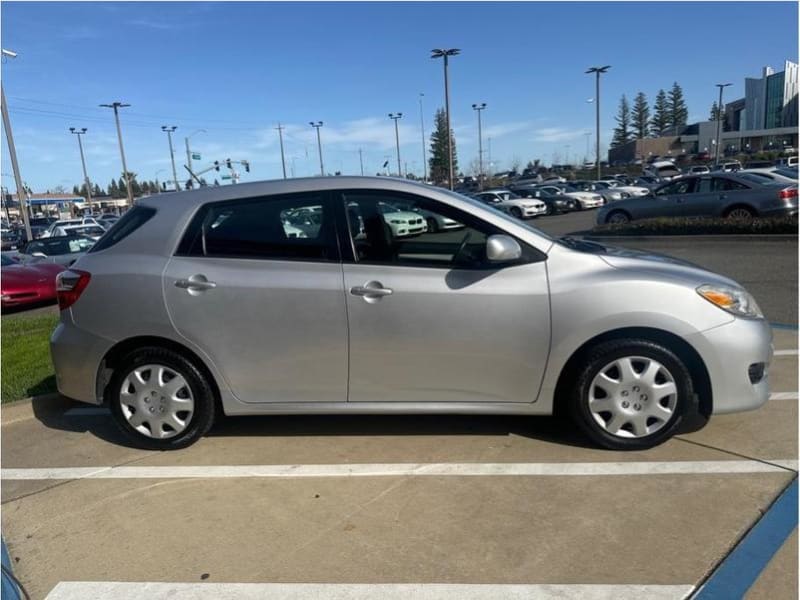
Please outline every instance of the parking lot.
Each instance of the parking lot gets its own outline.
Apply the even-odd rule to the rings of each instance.
[[[796,476],[797,466],[797,331],[776,327],[770,402],[756,412],[714,417],[706,429],[682,435],[648,452],[620,453],[595,449],[569,425],[554,418],[467,416],[294,416],[220,419],[210,435],[186,450],[164,453],[129,448],[104,410],[51,396],[7,407],[2,411],[2,525],[14,570],[33,598],[409,598],[680,598],[692,595]],[[795,241],[628,240],[620,243],[680,256],[738,278],[755,294],[771,321],[796,324],[797,245]],[[796,598],[796,531],[750,590],[749,598]],[[559,234],[582,229],[591,212],[537,220],[536,225]]]

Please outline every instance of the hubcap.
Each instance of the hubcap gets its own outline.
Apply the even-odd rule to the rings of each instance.
[[[150,364],[132,369],[121,383],[119,397],[123,416],[132,427],[145,436],[157,439],[164,439],[176,436],[186,429],[193,415],[194,403],[192,392],[184,377],[175,370],[161,364]]]
[[[608,364],[600,370],[593,380],[589,392],[589,409],[596,423],[610,434],[625,438],[639,438],[655,433],[665,426],[674,414],[678,399],[676,383],[671,373],[659,362],[651,358],[632,356],[618,359]]]
[[[739,219],[748,220],[752,218],[752,216],[750,212],[744,209],[734,209],[729,213],[729,217],[733,219]]]

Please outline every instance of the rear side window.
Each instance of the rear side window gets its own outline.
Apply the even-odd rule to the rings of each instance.
[[[337,261],[339,257],[333,213],[330,209],[330,202],[321,194],[310,193],[280,196],[274,196],[208,204],[201,208],[192,221],[178,248],[177,255],[228,258],[255,258],[259,259]]]
[[[155,208],[140,206],[136,206],[127,211],[97,242],[91,249],[89,253],[92,253],[110,248],[135,231],[151,218],[156,212]]]

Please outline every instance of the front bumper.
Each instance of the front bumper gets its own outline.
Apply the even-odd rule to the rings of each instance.
[[[769,399],[769,366],[773,355],[772,332],[767,320],[735,318],[730,323],[688,336],[685,339],[699,352],[707,368],[711,383],[713,400],[712,414],[723,414],[757,409]],[[764,370],[763,377],[753,383],[750,374],[751,366],[763,364]]]
[[[526,207],[522,209],[523,215],[527,217],[543,215],[547,213],[546,205],[542,207],[534,207],[532,208]]]

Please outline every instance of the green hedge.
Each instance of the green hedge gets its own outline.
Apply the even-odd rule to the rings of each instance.
[[[671,218],[661,218],[640,220],[622,224],[610,224],[596,225],[588,235],[634,236],[641,235],[712,235],[725,234],[748,235],[792,234],[798,235],[798,217],[757,218],[749,221],[720,218],[707,218],[709,219],[679,217]]]

